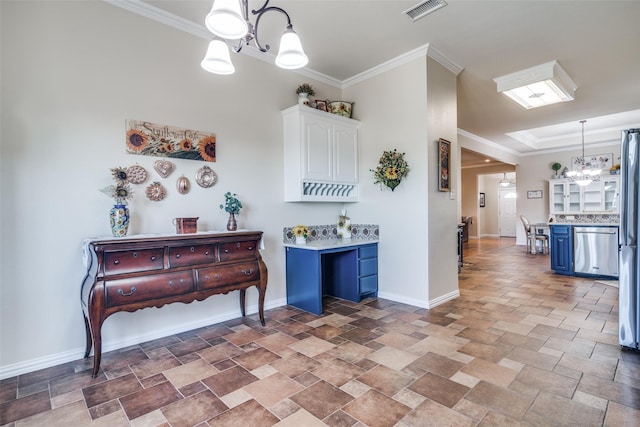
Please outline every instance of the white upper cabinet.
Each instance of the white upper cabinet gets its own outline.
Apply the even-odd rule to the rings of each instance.
[[[586,186],[582,187],[577,184],[564,179],[555,179],[549,181],[550,208],[550,214],[576,214],[589,212],[594,213],[619,213],[619,207],[618,203],[619,195],[619,176],[601,176],[599,181],[594,181]]]
[[[303,106],[297,105],[283,111],[284,141],[285,201],[332,201],[339,202],[358,201],[358,166],[359,162],[358,139],[358,129],[361,122]]]

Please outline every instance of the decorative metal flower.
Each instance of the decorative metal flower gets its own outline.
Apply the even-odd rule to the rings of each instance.
[[[401,182],[404,177],[406,177],[409,171],[409,165],[404,159],[405,153],[399,153],[396,148],[391,151],[384,151],[379,161],[379,164],[376,169],[369,170],[374,173],[374,184],[381,184],[389,188],[393,191]]]
[[[128,181],[128,175],[127,168],[117,167],[111,169],[111,174],[116,183],[115,185],[108,186],[100,190],[100,191],[114,199],[116,205],[126,205],[128,200],[133,199],[133,192]]]

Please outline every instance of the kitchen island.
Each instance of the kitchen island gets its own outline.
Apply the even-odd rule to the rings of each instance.
[[[550,236],[551,268],[556,274],[602,278],[618,278],[618,224],[602,223],[551,223],[550,228]]]
[[[322,314],[322,298],[324,294],[356,302],[360,301],[364,298],[377,296],[378,286],[377,264],[378,240],[352,238],[354,239],[338,239],[314,240],[302,245],[298,244],[284,243],[286,255],[286,272],[287,304],[291,305],[318,315]]]

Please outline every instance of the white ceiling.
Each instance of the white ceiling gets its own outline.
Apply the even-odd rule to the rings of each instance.
[[[498,144],[511,153],[521,154],[579,147],[581,142],[580,120],[585,119],[585,146],[619,140],[621,129],[640,126],[640,0],[574,1],[553,1],[523,0],[519,1],[447,0],[448,5],[414,22],[401,12],[417,4],[418,0],[371,1],[367,0],[271,0],[269,5],[285,8],[310,60],[307,69],[339,86],[348,85],[359,74],[427,44],[463,69],[458,78],[458,128],[478,138]],[[496,91],[494,78],[556,59],[578,85],[574,101],[526,110]],[[212,4],[212,0],[133,0],[140,5],[157,7],[204,28],[203,21]],[[277,13],[268,13],[261,20],[259,36],[263,44],[272,43],[275,51],[285,20]],[[251,9],[262,6],[262,1],[248,0]],[[120,6],[125,0],[104,0]],[[203,55],[207,45],[203,41]]]

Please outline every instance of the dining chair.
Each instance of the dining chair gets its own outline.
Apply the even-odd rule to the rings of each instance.
[[[542,245],[542,250],[543,254],[549,253],[549,236],[546,234],[538,234],[524,215],[519,215],[524,227],[527,240],[527,252],[532,253],[537,253],[537,242],[540,241]]]

